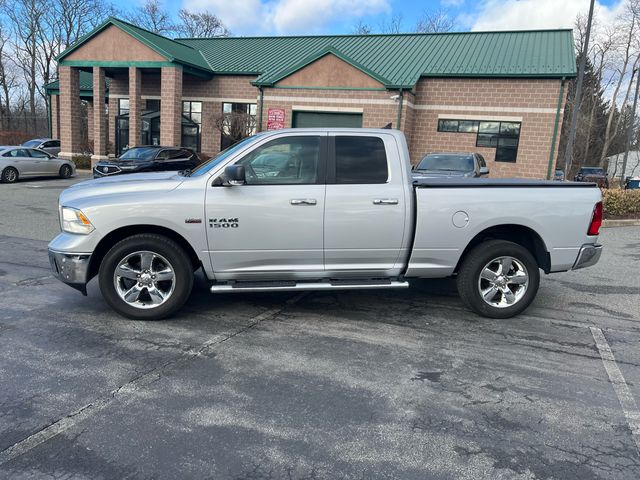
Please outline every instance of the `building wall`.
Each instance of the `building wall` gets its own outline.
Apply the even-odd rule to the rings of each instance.
[[[438,151],[464,152],[475,151],[482,153],[488,162],[492,177],[505,177],[546,178],[561,81],[557,79],[449,79],[422,78],[412,91],[403,92],[401,127],[407,138],[412,161],[416,163],[427,153]],[[264,87],[262,122],[263,129],[267,129],[267,115],[270,108],[285,109],[285,127],[292,127],[293,111],[353,112],[363,114],[363,127],[368,128],[380,128],[390,123],[395,129],[398,115],[398,91],[387,91],[359,89],[328,89],[298,86],[292,88]],[[222,102],[259,104],[259,89],[251,85],[254,76],[216,76],[210,80],[184,74],[182,88],[182,100],[203,101],[201,133],[201,151],[208,155],[215,155],[220,149],[220,132],[217,127],[222,111]],[[518,121],[522,123],[516,163],[495,162],[495,148],[476,147],[476,133],[446,133],[437,131],[438,118]],[[128,76],[125,70],[111,78],[109,108],[109,140],[113,142],[117,99],[128,97]],[[142,99],[160,99],[161,81],[159,72],[142,71]],[[557,156],[558,131],[553,162]],[[561,111],[565,109],[563,97]],[[563,121],[560,114],[558,125]]]
[[[492,177],[503,177],[546,178],[561,81],[556,79],[433,79],[420,79],[415,89],[413,134],[410,145],[412,163],[418,162],[423,155],[434,151],[459,152],[475,151],[482,154],[488,162]],[[516,163],[495,162],[495,148],[476,147],[476,133],[446,133],[437,131],[438,118],[443,116],[453,119],[494,120],[504,119],[522,122]],[[557,156],[558,132],[554,154],[553,165]],[[566,96],[566,87],[561,109],[562,113]],[[562,123],[562,114],[557,122]]]

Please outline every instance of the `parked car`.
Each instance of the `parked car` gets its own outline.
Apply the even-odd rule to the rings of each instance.
[[[101,292],[110,306],[123,316],[136,319],[160,319],[177,312],[190,296],[196,270],[202,268],[213,292],[235,292],[406,288],[411,278],[438,278],[455,276],[462,301],[476,313],[493,318],[508,318],[523,311],[533,300],[539,287],[540,269],[547,273],[573,270],[596,264],[603,248],[597,242],[602,216],[601,189],[586,183],[502,179],[432,178],[412,180],[405,136],[399,130],[336,129],[292,129],[263,132],[243,140],[189,173],[154,172],[129,175],[127,181],[105,178],[79,183],[65,190],[60,197],[61,233],[49,243],[49,257],[53,272],[60,280],[85,293],[88,280],[98,275]],[[288,162],[265,160],[267,154],[287,154]]]
[[[94,178],[98,178],[128,173],[132,173],[154,171],[170,171],[189,170],[194,168],[199,162],[198,156],[192,149],[183,147],[143,146],[131,148],[123,152],[117,159],[98,162],[93,169],[93,174]]]
[[[58,158],[44,151],[33,148],[26,148],[19,146],[0,147],[0,180],[4,183],[13,183],[17,181],[21,178],[47,176],[57,176],[61,178],[68,178],[75,175],[75,164],[71,161]]]
[[[640,176],[636,177],[627,177],[625,180],[624,188],[625,190],[632,189],[640,189]]]
[[[600,187],[608,188],[609,186],[608,178],[604,169],[600,167],[581,167],[575,176],[574,180],[578,182],[587,182],[596,183]]]
[[[21,146],[31,148],[36,148],[45,151],[50,154],[56,156],[61,152],[60,144],[60,140],[48,138],[36,138],[23,143]]]
[[[556,169],[554,173],[553,180],[556,181],[564,181],[565,179],[565,175],[564,171],[560,169]]]
[[[478,153],[432,153],[427,155],[417,164],[413,170],[413,178],[443,177],[479,177],[489,174],[489,170],[486,164],[484,157]]]

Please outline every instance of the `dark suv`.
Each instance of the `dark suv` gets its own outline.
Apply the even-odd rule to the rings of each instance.
[[[93,174],[94,178],[99,178],[127,173],[132,173],[156,171],[176,171],[192,169],[199,164],[199,160],[195,152],[189,148],[179,147],[147,146],[140,146],[131,148],[122,153],[117,159],[111,160],[101,161],[97,163],[93,170]]]
[[[600,187],[608,188],[609,186],[608,178],[603,168],[597,167],[581,167],[575,176],[574,180],[578,182],[587,182],[596,183]]]

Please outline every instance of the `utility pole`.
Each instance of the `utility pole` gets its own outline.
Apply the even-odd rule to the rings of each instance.
[[[638,69],[634,69],[632,76],[632,82],[633,80],[633,75],[636,75],[636,86],[634,99],[631,113],[631,117],[627,129],[627,135],[621,175],[621,187],[624,183],[624,178],[626,170],[630,145],[634,130],[637,104],[640,84],[640,79],[637,75],[638,73]]]
[[[586,67],[586,59],[588,52],[588,48],[592,24],[595,0],[591,0],[587,23],[583,48],[581,55],[575,96],[568,139],[564,156],[565,168],[565,178],[568,178],[572,162],[573,152],[573,147],[575,139],[577,126],[578,115],[581,103],[584,75]]]

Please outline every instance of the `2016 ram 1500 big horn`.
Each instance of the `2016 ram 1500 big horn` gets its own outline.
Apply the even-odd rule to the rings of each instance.
[[[429,179],[412,181],[408,150],[402,132],[390,130],[347,129],[299,129],[264,132],[242,141],[190,172],[136,174],[81,182],[60,195],[61,233],[48,245],[52,268],[61,280],[86,294],[86,284],[97,274],[104,299],[119,313],[133,319],[159,319],[177,312],[189,297],[196,269],[202,268],[213,292],[395,288],[406,287],[411,278],[455,277],[463,303],[480,315],[506,319],[524,310],[533,300],[539,287],[540,269],[547,273],[571,270],[596,264],[603,248],[597,242],[602,213],[600,190],[592,184],[513,180],[469,179]]]

